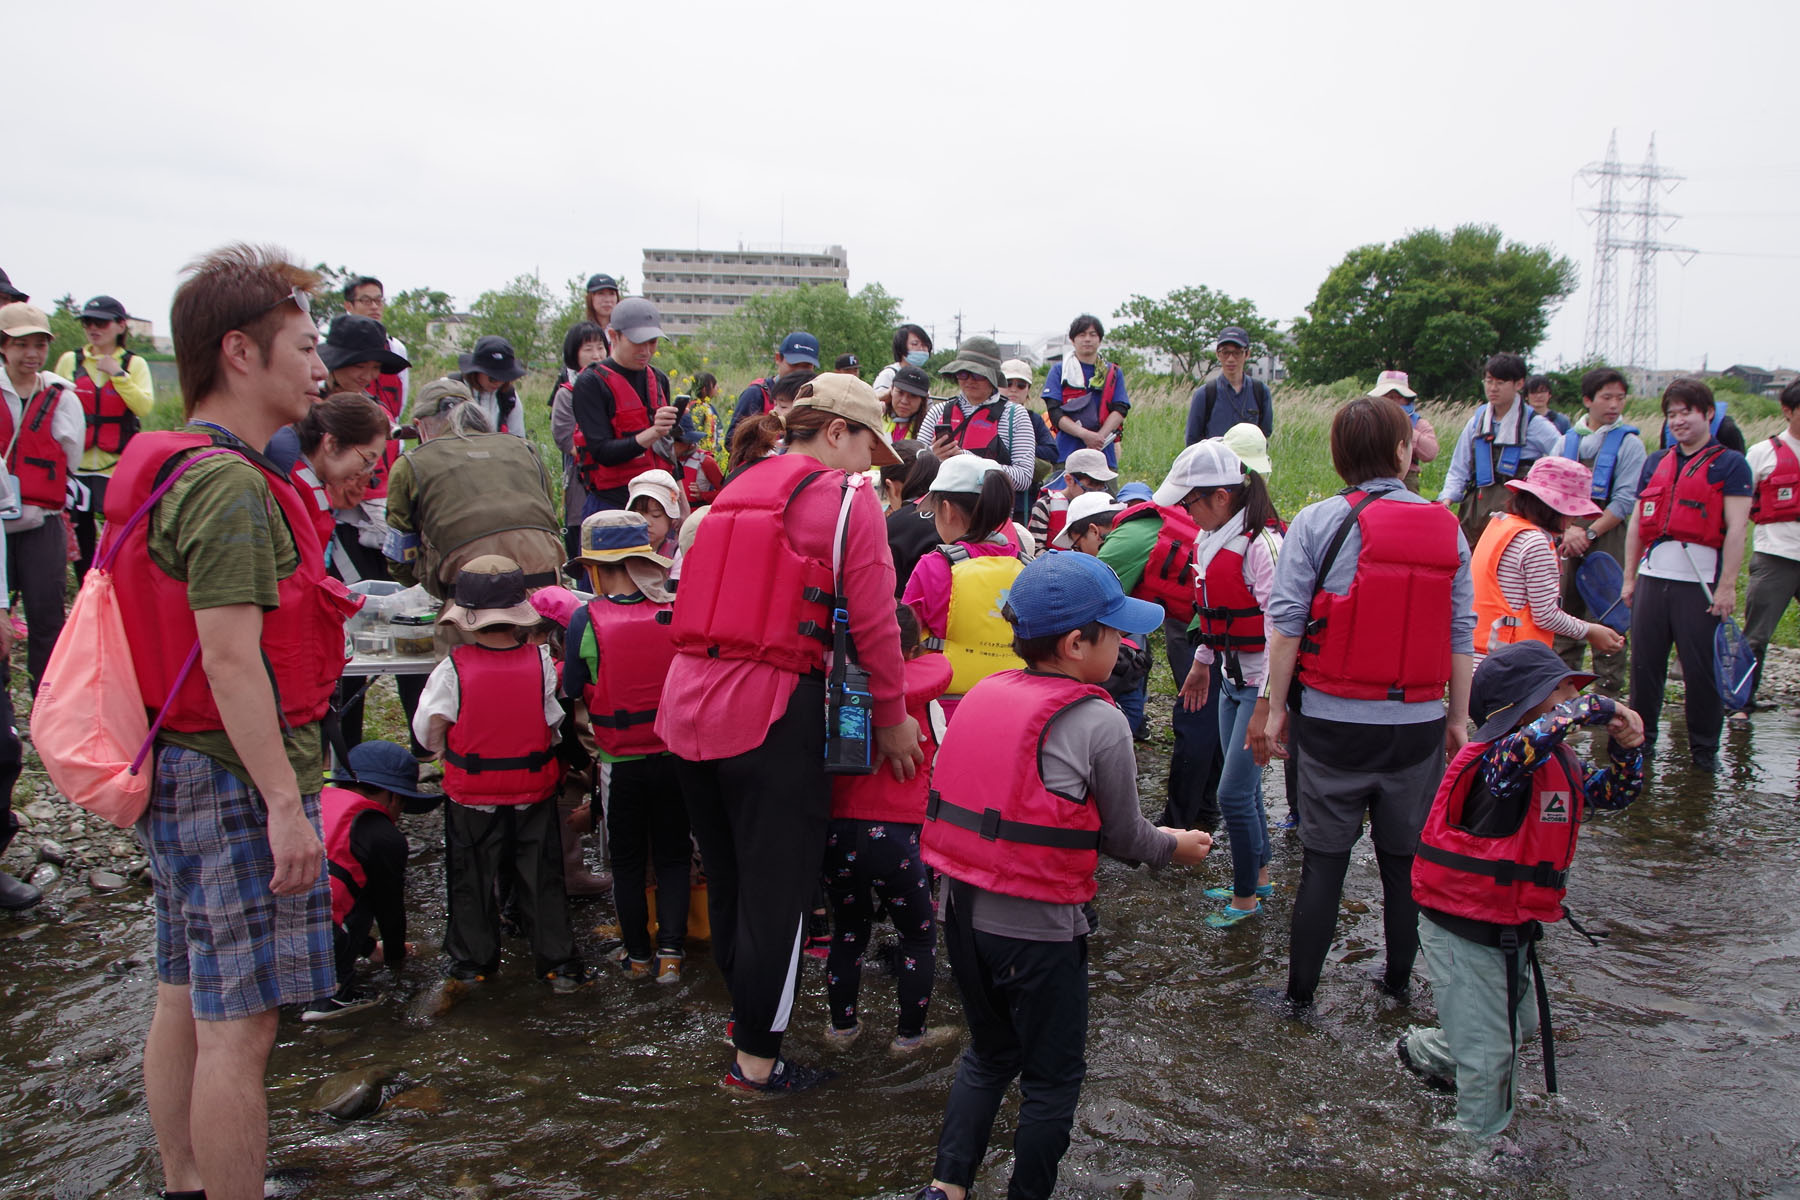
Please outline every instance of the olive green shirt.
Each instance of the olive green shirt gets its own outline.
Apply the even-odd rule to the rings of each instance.
[[[266,612],[278,607],[278,584],[299,566],[299,551],[261,470],[239,457],[219,455],[193,466],[178,479],[149,518],[148,550],[153,563],[168,576],[187,584],[189,608],[194,611],[239,604],[255,604]],[[323,767],[319,725],[315,722],[283,731],[283,744],[303,794],[317,791]],[[162,731],[157,740],[207,754],[248,785],[255,786],[226,731]],[[146,704],[161,705],[163,697],[145,697]]]

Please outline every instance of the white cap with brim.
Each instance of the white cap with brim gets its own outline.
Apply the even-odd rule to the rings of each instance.
[[[1221,440],[1215,438],[1198,442],[1185,448],[1174,462],[1164,481],[1153,493],[1154,503],[1164,507],[1174,507],[1195,488],[1232,487],[1244,482],[1244,468],[1242,462]]]
[[[934,493],[952,493],[975,494],[982,490],[987,474],[1004,469],[997,461],[971,453],[961,453],[947,460],[941,465],[928,490]]]
[[[1051,540],[1052,547],[1064,550],[1072,549],[1077,525],[1101,518],[1111,518],[1126,508],[1105,492],[1087,492],[1075,498],[1068,506],[1065,525]]]

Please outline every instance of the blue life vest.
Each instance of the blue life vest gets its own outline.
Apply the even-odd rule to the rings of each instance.
[[[1520,428],[1521,442],[1499,447],[1498,467],[1505,478],[1518,478],[1524,473],[1522,469],[1539,456],[1534,451],[1528,459],[1522,456],[1527,447],[1524,442],[1532,420],[1538,417],[1521,399],[1518,403],[1522,414]],[[1494,440],[1492,433],[1484,437],[1478,434],[1471,439],[1472,475],[1477,487],[1485,489],[1495,483]],[[1479,429],[1490,408],[1486,403],[1477,408],[1474,428]]]
[[[1715,405],[1715,411],[1710,423],[1710,437],[1716,441],[1720,429],[1728,411],[1728,402],[1719,399]],[[1665,420],[1661,433],[1660,448],[1667,449],[1672,447],[1675,443],[1670,434]]]
[[[1640,433],[1635,427],[1616,425],[1605,434],[1592,467],[1591,500],[1603,506],[1611,497],[1619,449],[1625,437]],[[1580,462],[1579,448],[1584,435],[1572,427],[1564,436],[1563,457]]]

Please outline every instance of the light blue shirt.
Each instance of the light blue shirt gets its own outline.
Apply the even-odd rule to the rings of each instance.
[[[1302,637],[1316,592],[1322,590],[1341,595],[1349,592],[1361,551],[1360,529],[1353,522],[1326,578],[1321,582],[1317,575],[1329,546],[1351,511],[1350,502],[1340,494],[1308,506],[1295,515],[1282,544],[1265,619],[1276,632],[1289,637]],[[1443,700],[1413,702],[1346,698],[1304,687],[1302,703],[1306,716],[1341,722],[1395,725],[1434,721],[1446,715]],[[1454,654],[1472,654],[1475,619],[1468,544],[1459,527],[1457,534],[1459,566],[1452,583],[1451,649]],[[1402,502],[1424,504],[1433,502],[1410,492],[1399,478],[1386,477],[1364,481],[1360,490]]]
[[[1537,458],[1557,456],[1560,445],[1560,435],[1550,421],[1540,416],[1520,399],[1498,422],[1488,421],[1497,445],[1523,444],[1519,475],[1523,476],[1525,467]],[[1472,444],[1477,434],[1477,426],[1487,414],[1487,405],[1482,405],[1468,420],[1459,434],[1438,499],[1442,503],[1455,505],[1461,502],[1471,487]],[[1518,430],[1522,412],[1529,418],[1521,438]]]

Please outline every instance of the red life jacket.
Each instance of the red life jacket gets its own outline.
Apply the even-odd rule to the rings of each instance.
[[[332,902],[332,921],[337,925],[343,924],[368,881],[366,870],[350,849],[350,833],[356,819],[366,812],[378,812],[391,821],[391,815],[382,803],[348,789],[327,786],[321,789],[320,799],[324,847],[327,860]]]
[[[140,419],[122,399],[111,376],[97,384],[85,369],[85,355],[81,348],[74,352],[74,383],[86,418],[85,449],[117,454],[140,429]],[[120,370],[128,370],[134,354],[126,348],[119,356]]]
[[[335,518],[329,498],[318,477],[305,457],[297,456],[289,472],[289,480],[300,495],[311,517],[311,526],[318,536],[321,550],[329,544],[335,532]]]
[[[1240,652],[1260,653],[1266,646],[1264,615],[1245,577],[1245,556],[1252,540],[1249,532],[1241,532],[1214,553],[1199,583],[1197,610],[1199,621],[1198,641],[1233,659]]]
[[[1575,852],[1584,801],[1582,768],[1567,745],[1559,745],[1551,758],[1531,774],[1530,797],[1517,814],[1470,812],[1468,802],[1480,783],[1479,757],[1490,743],[1470,742],[1457,754],[1443,778],[1423,829],[1413,866],[1413,896],[1420,906],[1455,916],[1514,927],[1528,921],[1553,922],[1562,919],[1567,873]]]
[[[53,434],[54,416],[65,387],[57,383],[42,388],[23,404],[20,422],[15,438],[13,419],[8,408],[0,404],[0,444],[11,443],[11,450],[7,457],[7,467],[18,480],[21,502],[59,513],[66,506],[68,465],[64,449]]]
[[[1778,435],[1771,437],[1775,460],[1771,474],[1758,485],[1753,497],[1750,518],[1753,523],[1768,524],[1800,520],[1800,458]]]
[[[400,423],[403,404],[403,387],[400,375],[383,373],[368,387],[368,394],[380,404],[389,417],[390,429]],[[379,463],[372,475],[364,496],[370,499],[386,497],[387,493],[387,479],[402,449],[399,439],[389,438]]]
[[[543,715],[543,682],[540,649],[531,643],[502,650],[468,643],[450,650],[459,689],[459,709],[447,735],[444,762],[444,790],[451,800],[468,805],[529,805],[554,795],[561,779],[561,766],[554,753],[551,730]]]
[[[965,696],[935,762],[922,839],[925,862],[952,878],[989,891],[1050,903],[1083,904],[1094,897],[1101,819],[1092,797],[1055,794],[1044,785],[1040,755],[1045,726],[1067,708],[1096,696],[1112,703],[1104,689],[1065,677],[1010,670],[988,677]]]
[[[765,377],[753,380],[751,386],[759,387],[763,392],[762,414],[773,412],[772,381]]]
[[[1459,565],[1457,517],[1439,504],[1406,502],[1353,489],[1344,493],[1352,508],[1345,524],[1354,521],[1361,534],[1361,548],[1351,586],[1344,595],[1328,593],[1323,585],[1342,540],[1336,540],[1322,567],[1297,662],[1302,683],[1324,693],[1355,699],[1421,701],[1441,699],[1450,676],[1452,587]]]
[[[597,745],[608,754],[618,757],[664,753],[667,748],[652,730],[663,686],[675,652],[671,630],[672,606],[643,600],[621,605],[602,597],[588,602],[587,611],[597,653],[595,670],[583,693]]]
[[[1640,537],[1646,553],[1654,543],[1664,538],[1721,549],[1725,533],[1723,483],[1711,482],[1709,467],[1726,449],[1715,442],[1690,458],[1677,474],[1678,450],[1667,450],[1640,494]]]
[[[948,431],[952,439],[965,450],[1002,463],[1010,463],[1010,453],[1001,424],[1008,401],[1003,397],[997,397],[965,415],[956,399],[945,402],[936,429]]]
[[[945,693],[952,680],[952,666],[943,654],[927,653],[905,662],[905,701],[908,714],[918,722],[924,759],[914,779],[903,782],[895,780],[891,771],[883,767],[866,776],[833,776],[832,818],[919,825],[925,820],[932,768],[937,746],[929,710],[931,702]]]
[[[628,437],[649,428],[653,412],[664,404],[656,371],[646,368],[649,405],[645,402],[622,374],[602,363],[594,363],[588,369],[609,387],[613,401],[612,428],[615,437]],[[610,490],[626,486],[638,475],[653,469],[666,468],[669,464],[649,450],[641,450],[639,454],[618,464],[606,465],[599,463],[587,443],[578,423],[573,438],[578,469],[583,483],[591,491]]]
[[[762,459],[740,472],[717,496],[685,560],[674,609],[673,638],[677,652],[702,657],[759,660],[798,674],[822,670],[835,598],[831,562],[801,555],[787,538],[785,514],[789,504],[804,486],[840,486],[844,477],[806,454],[792,453]]]
[[[265,476],[271,501],[294,544],[299,564],[278,584],[278,608],[263,614],[260,644],[284,722],[291,728],[318,721],[325,713],[346,660],[343,624],[362,604],[325,572],[322,549],[302,496],[260,455],[233,442],[225,447],[255,465]],[[121,595],[133,598],[121,611],[140,688],[147,703],[161,703],[198,638],[185,584],[157,568],[146,549],[150,520],[137,522],[112,569]],[[141,433],[125,449],[106,494],[107,543],[152,494],[165,466],[180,454],[216,444],[205,432],[171,431]],[[164,711],[164,726],[173,731],[211,731],[225,728],[203,670],[193,670]]]
[[[1108,407],[1116,395],[1120,376],[1119,368],[1113,362],[1097,364],[1102,377],[1101,393],[1097,403],[1085,408],[1079,413],[1070,415],[1086,428],[1097,430],[1106,417]],[[1077,361],[1071,358],[1066,360],[1061,392],[1062,401],[1066,404],[1081,397],[1094,389],[1089,385],[1071,385],[1065,370],[1070,363],[1076,363],[1076,374],[1080,377],[1080,367]],[[1094,419],[1090,423],[1086,418],[1091,414]],[[1053,433],[1061,432],[1052,427]]]
[[[706,506],[722,485],[723,476],[711,454],[697,449],[680,463],[683,487],[691,508]]]
[[[1160,604],[1168,618],[1186,626],[1196,615],[1196,581],[1193,563],[1197,550],[1198,527],[1183,508],[1161,506],[1150,500],[1129,506],[1114,519],[1113,526],[1116,530],[1128,521],[1160,516],[1162,524],[1145,565],[1141,578],[1130,594],[1137,598]]]
[[[1069,500],[1061,494],[1052,494],[1049,500],[1044,544],[1040,549],[1048,549],[1057,535],[1066,527]]]

